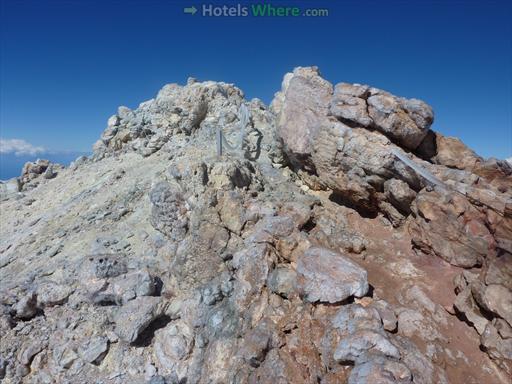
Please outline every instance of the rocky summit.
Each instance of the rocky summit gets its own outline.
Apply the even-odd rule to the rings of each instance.
[[[257,99],[245,100],[243,91],[231,84],[190,79],[186,85],[169,84],[135,109],[120,107],[95,145],[92,154],[64,167],[43,160],[25,165],[20,177],[1,184],[0,279],[0,377],[3,383],[189,383],[323,383],[375,384],[398,383],[510,383],[512,370],[512,167],[508,162],[482,158],[458,140],[433,131],[434,111],[424,101],[401,97],[365,84],[329,83],[315,67],[301,67],[286,75],[270,107]]]

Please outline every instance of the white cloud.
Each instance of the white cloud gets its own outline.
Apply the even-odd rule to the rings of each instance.
[[[21,139],[6,139],[0,138],[0,154],[5,154],[26,155],[35,155],[46,152],[45,148],[40,146],[35,146]]]
[[[508,162],[511,166],[512,164],[512,157],[510,157],[505,160]]]

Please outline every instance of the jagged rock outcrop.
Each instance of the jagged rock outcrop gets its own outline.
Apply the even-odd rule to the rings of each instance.
[[[366,85],[341,83],[333,86],[313,67],[298,68],[286,76],[269,109],[259,100],[246,101],[241,90],[230,84],[190,79],[185,86],[171,84],[134,110],[122,106],[110,119],[90,158],[80,158],[68,168],[54,168],[45,161],[26,166],[17,188],[1,184],[0,275],[0,377],[6,383],[102,382],[123,383],[459,383],[505,383],[511,374],[512,211],[510,182],[512,173],[509,163],[482,159],[458,141],[430,130],[434,111],[421,100],[402,98]]]

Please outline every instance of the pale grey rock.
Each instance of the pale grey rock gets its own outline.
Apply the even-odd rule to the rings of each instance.
[[[138,297],[151,296],[155,293],[156,286],[156,282],[153,276],[146,270],[141,270],[127,273],[116,277],[110,280],[108,288],[100,292],[97,296],[97,300],[101,300],[102,296],[109,298],[117,303],[123,304]]]
[[[64,369],[69,369],[73,364],[79,357],[75,350],[73,349],[71,345],[67,344],[62,344],[64,345],[59,345],[54,348],[53,353],[53,359],[58,366]]]
[[[357,231],[352,230],[344,218],[320,207],[315,207],[313,220],[315,221],[315,227],[309,234],[322,243],[328,244],[330,249],[360,254],[365,250],[368,245],[368,240]]]
[[[344,335],[354,333],[360,329],[366,329],[376,331],[382,331],[382,321],[377,309],[369,307],[364,307],[358,304],[350,304],[341,308],[331,320],[333,328],[337,329]]]
[[[364,383],[369,384],[396,384],[411,383],[413,378],[411,372],[407,366],[401,362],[392,359],[380,357],[376,357],[369,361],[355,366],[352,370],[348,379],[348,384],[360,384]]]
[[[29,182],[43,174],[46,171],[50,164],[49,160],[43,159],[38,159],[34,162],[27,162],[24,166],[20,178],[22,185],[23,185]]]
[[[461,273],[455,276],[453,281],[455,288],[455,293],[458,294],[461,292],[472,283],[476,281],[478,281],[479,277],[478,273],[471,272],[470,270],[463,270]]]
[[[382,334],[381,333],[369,330],[358,330],[341,340],[334,353],[334,360],[341,362],[345,362],[350,361],[358,363],[366,362],[372,358],[370,356],[375,354],[396,359],[400,359],[400,353],[397,347],[390,342],[387,337]]]
[[[88,363],[95,364],[99,364],[103,359],[107,353],[109,346],[109,340],[105,337],[98,336],[88,340],[82,345],[78,348],[78,354],[82,360]]]
[[[372,118],[374,127],[379,130],[398,143],[408,149],[416,149],[427,134],[430,127],[433,121],[433,112],[430,106],[419,100],[415,99],[401,99],[387,93],[377,90],[370,91],[372,95],[367,99],[369,116]]]
[[[55,171],[54,166],[53,164],[50,164],[45,171],[44,170],[43,177],[46,179],[52,179],[56,177],[57,176],[57,172]]]
[[[18,356],[18,360],[22,365],[26,366],[30,366],[31,363],[35,355],[39,353],[47,346],[43,343],[39,341],[35,341],[23,346],[21,350],[19,351]]]
[[[160,375],[154,375],[156,376],[152,376],[148,382],[148,384],[166,384],[171,383],[178,382],[178,378],[176,377],[171,378],[170,380],[166,380],[166,378]]]
[[[202,296],[203,302],[207,304],[208,305],[212,305],[221,300],[222,300],[223,296],[220,285],[213,285],[211,286],[207,286],[202,292]]]
[[[131,343],[135,342],[140,334],[155,320],[160,317],[165,315],[168,304],[162,297],[140,297],[130,301],[118,309],[115,313],[113,319],[116,325],[115,328],[115,332],[121,340]]]
[[[422,384],[437,383],[448,384],[449,382],[447,378],[446,373],[443,369],[436,365],[424,354],[420,350],[411,340],[402,336],[396,336],[393,340],[395,344],[399,347],[401,354],[401,362],[407,366],[411,372],[414,383]]]
[[[292,232],[295,226],[293,220],[288,216],[266,216],[257,223],[251,236],[246,239],[246,243],[269,243],[273,242],[277,239],[289,236]]]
[[[305,299],[310,302],[324,302],[335,303],[340,302],[352,296],[361,297],[365,295],[369,288],[367,278],[367,272],[356,264],[343,255],[321,248],[312,247],[305,252],[297,261],[298,286],[304,293]]]
[[[270,257],[271,253],[270,247],[266,244],[252,244],[252,245],[235,253],[233,256],[232,264],[236,271],[235,276],[236,280],[234,286],[234,298],[241,307],[248,304],[259,295],[267,280],[271,265]]]
[[[283,267],[278,267],[271,272],[268,278],[267,284],[271,291],[280,295],[284,297],[290,297],[296,290],[296,272],[289,268]]]
[[[30,292],[21,298],[16,304],[14,308],[15,309],[16,317],[27,320],[33,318],[37,313],[37,297],[35,292]]]
[[[367,127],[379,130],[391,139],[408,149],[414,149],[420,145],[427,134],[434,117],[432,108],[421,100],[400,98],[378,89],[369,87],[365,85],[341,83],[336,85],[330,108],[331,114],[343,122],[350,126]]]
[[[363,212],[369,213],[378,211],[378,204],[382,197],[379,192],[383,189],[384,182],[391,178],[401,179],[417,189],[423,183],[414,172],[401,164],[392,153],[392,149],[397,148],[388,138],[378,132],[351,128],[344,123],[327,121],[320,129],[314,140],[311,159],[315,167],[316,176],[312,179],[323,189],[330,189],[338,199],[356,207]]]
[[[86,264],[87,271],[85,273],[91,276],[98,278],[107,278],[119,276],[127,271],[127,266],[122,254],[97,254],[88,257]]]
[[[425,314],[422,311],[415,309],[402,308],[397,310],[398,329],[398,333],[407,337],[413,337],[416,335],[420,336],[423,340],[432,341],[444,340],[444,338],[440,332],[437,324],[432,317]]]
[[[67,285],[62,284],[58,284],[54,282],[49,281],[45,282],[38,286],[37,291],[37,305],[42,308],[46,307],[50,307],[58,305],[65,303],[69,296],[73,293],[74,289]]]
[[[125,303],[138,297],[147,296],[152,296],[156,290],[156,281],[154,277],[150,275],[147,270],[141,270],[139,271],[133,271],[117,276],[106,281],[100,281],[96,282],[96,287],[91,286],[92,301],[97,304],[115,303],[120,305]]]
[[[505,339],[512,338],[512,326],[510,326],[507,322],[502,319],[497,318],[493,320],[493,324],[498,331],[502,338]]]
[[[210,184],[217,189],[226,190],[232,190],[236,188],[240,188],[249,187],[253,181],[256,171],[251,163],[247,161],[243,161],[238,159],[215,162],[212,166],[208,176]]]
[[[242,205],[243,203],[242,196],[235,191],[229,191],[222,194],[218,199],[218,203],[220,207],[220,217],[222,221],[230,231],[241,235],[241,231],[246,222],[245,217],[245,210]]]
[[[158,151],[169,142],[171,137],[182,134],[190,135],[200,128],[218,121],[223,111],[230,110],[236,111],[243,98],[242,91],[230,84],[218,82],[207,81],[205,82],[190,82],[185,86],[174,84],[168,84],[161,89],[155,98],[142,103],[136,109],[132,110],[126,107],[119,107],[117,114],[109,119],[107,127],[103,133],[101,138],[94,146],[94,158],[99,159],[117,152],[134,150],[147,157]]]

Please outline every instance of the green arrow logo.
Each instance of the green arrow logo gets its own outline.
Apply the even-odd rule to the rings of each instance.
[[[193,15],[197,12],[197,8],[194,7],[196,6],[191,6],[193,7],[185,7],[184,9],[184,13],[192,14]]]

